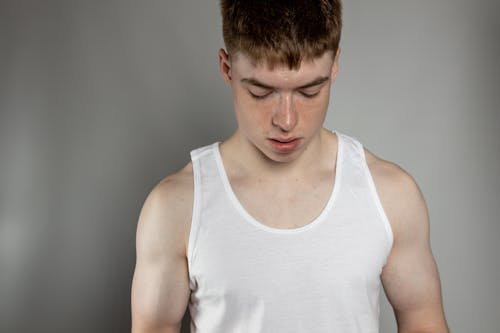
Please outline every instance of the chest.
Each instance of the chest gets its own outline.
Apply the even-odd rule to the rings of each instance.
[[[321,214],[327,203],[331,197],[335,182],[330,173],[325,172],[324,174],[305,180],[292,179],[285,183],[275,183],[256,180],[235,180],[231,182],[234,193],[241,205],[254,219],[267,226],[275,228],[286,229],[298,228],[310,223]]]

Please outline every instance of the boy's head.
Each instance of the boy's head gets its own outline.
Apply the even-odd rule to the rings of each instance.
[[[220,0],[223,23],[223,37],[229,56],[233,57],[241,52],[256,63],[265,63],[271,67],[278,65],[285,65],[292,69],[296,69],[300,67],[302,60],[312,60],[321,56],[327,51],[331,51],[334,56],[337,52],[341,35],[342,21],[341,15],[342,9],[341,0],[297,0],[293,1],[279,0]]]

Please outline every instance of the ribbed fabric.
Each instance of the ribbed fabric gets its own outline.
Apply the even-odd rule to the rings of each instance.
[[[380,275],[393,243],[392,231],[379,199],[365,159],[363,147],[357,139],[335,131],[339,139],[334,186],[329,199],[319,216],[307,225],[293,229],[279,229],[266,226],[253,218],[242,206],[232,190],[220,155],[219,142],[191,151],[194,176],[194,197],[193,216],[187,253],[191,294],[189,305],[192,333],[248,333],[337,332],[345,333],[356,332],[371,333],[378,332],[379,310]]]

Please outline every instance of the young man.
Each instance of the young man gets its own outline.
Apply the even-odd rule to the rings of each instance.
[[[341,1],[243,1],[222,1],[223,31],[227,50],[219,50],[219,61],[222,77],[232,90],[238,127],[230,139],[191,151],[192,161],[185,168],[161,181],[149,194],[140,215],[137,232],[137,261],[132,288],[132,332],[179,332],[183,316],[188,306],[191,314],[191,332],[235,332],[378,332],[379,290],[383,287],[394,310],[400,332],[448,332],[442,306],[439,276],[429,243],[429,222],[424,199],[411,176],[395,164],[382,160],[364,148],[358,140],[345,134],[323,128],[331,87],[337,75],[340,55]]]

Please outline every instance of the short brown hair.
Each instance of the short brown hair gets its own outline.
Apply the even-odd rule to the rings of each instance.
[[[267,0],[221,0],[220,5],[223,24],[223,37],[228,53],[232,56],[241,51],[256,63],[266,62],[271,67],[277,64],[287,65],[291,69],[297,69],[300,65],[302,60],[310,60],[322,55],[327,51],[332,51],[335,55],[339,46],[342,24],[342,7],[341,0]]]

